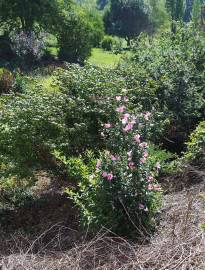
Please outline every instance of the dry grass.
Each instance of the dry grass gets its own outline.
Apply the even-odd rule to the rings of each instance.
[[[65,250],[65,241],[69,242],[69,235],[76,232],[67,230],[67,232],[58,225],[45,232],[33,241],[23,240],[26,244],[22,245],[22,241],[23,237],[13,237],[13,247],[10,245],[11,250],[10,255],[2,256],[1,261],[1,270],[38,270],[42,269],[55,270],[136,270],[200,270],[205,261],[205,235],[201,225],[205,223],[204,202],[203,196],[205,188],[203,183],[186,190],[172,194],[166,195],[162,212],[160,225],[155,235],[151,237],[149,242],[145,239],[144,243],[138,244],[131,242],[111,234],[109,231],[99,233],[95,238],[89,241],[85,238],[80,241],[76,241],[72,248]],[[55,228],[59,228],[56,232],[56,237],[45,244],[43,240],[48,233]],[[17,253],[17,246],[19,249]]]

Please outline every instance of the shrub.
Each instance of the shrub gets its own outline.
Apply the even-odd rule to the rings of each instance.
[[[87,167],[82,161],[78,160],[81,169],[77,172],[82,172],[79,177],[78,190],[67,190],[68,193],[80,209],[83,224],[92,230],[98,230],[104,226],[120,234],[130,235],[134,235],[133,232],[142,235],[146,230],[150,231],[152,226],[152,219],[157,206],[158,193],[161,189],[156,180],[160,163],[155,164],[155,168],[151,168],[150,164],[147,159],[149,155],[149,147],[146,141],[149,130],[149,119],[152,115],[148,112],[135,114],[127,110],[127,97],[122,95],[114,97],[118,100],[111,100],[115,105],[117,115],[115,119],[111,118],[111,121],[104,124],[104,129],[102,135],[106,145],[106,150],[101,152],[100,157],[96,164],[96,169],[93,171],[94,159],[92,155],[87,159],[91,161]],[[72,170],[68,165],[68,174]],[[63,162],[70,165],[70,160]]]
[[[115,41],[113,37],[111,36],[105,36],[102,41],[101,43],[101,47],[105,50],[108,51],[112,51]]]
[[[11,72],[5,68],[0,68],[0,94],[6,93],[10,92],[9,91],[12,87],[14,80],[14,78]]]
[[[44,93],[28,92],[26,93],[18,94],[18,96],[10,95],[7,100],[2,101],[1,108],[0,131],[0,151],[3,159],[13,163],[13,175],[19,174],[22,177],[26,177],[27,169],[41,167],[45,168],[50,166],[49,163],[52,159],[51,152],[56,146],[56,142],[60,148],[62,141],[62,136],[66,142],[64,134],[64,119],[62,111],[65,106],[65,100],[63,94],[51,93],[50,94]],[[58,138],[58,144],[56,138]]]
[[[26,32],[21,31],[20,33],[19,33],[15,31],[10,34],[12,42],[12,46],[13,50],[23,64],[30,65],[32,65],[38,60],[42,57],[44,50],[45,46],[44,42],[45,36],[44,32],[37,35],[34,31]]]
[[[205,121],[202,121],[192,133],[191,133],[189,142],[187,144],[187,151],[184,156],[186,160],[196,165],[198,165],[205,166]]]
[[[90,34],[91,36],[92,47],[99,47],[102,39],[103,39],[104,33],[104,26],[103,21],[101,15],[93,10],[92,11],[88,11],[88,17],[87,19],[90,23],[92,30]]]
[[[77,65],[68,65],[67,69],[59,72],[57,78],[60,90],[66,95],[70,105],[66,111],[66,124],[69,131],[69,141],[70,149],[73,154],[76,153],[83,152],[86,148],[95,150],[102,147],[103,143],[100,135],[101,123],[100,121],[106,121],[110,116],[114,117],[116,113],[113,104],[109,99],[121,91],[125,86],[125,82],[121,77],[116,75],[109,70],[98,67],[94,67],[90,65],[86,65],[84,68]]]
[[[64,25],[61,26],[59,30],[58,34],[59,56],[60,59],[63,60],[73,63],[82,63],[91,55],[92,43],[92,38],[93,38],[90,33],[92,32],[92,27],[89,23],[84,16],[82,16],[75,14],[70,14],[70,15],[65,21]]]

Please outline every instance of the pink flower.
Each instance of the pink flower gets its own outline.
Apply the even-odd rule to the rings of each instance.
[[[107,175],[107,180],[110,181],[113,179],[113,175],[114,174],[110,173],[108,174]]]
[[[149,184],[147,189],[150,191],[153,190],[153,185],[151,184]]]
[[[145,208],[145,206],[144,205],[140,203],[139,205],[139,209],[142,210],[146,209]]]
[[[123,115],[122,123],[123,125],[127,124],[128,120],[130,116],[130,115],[131,114],[127,113]]]
[[[133,118],[130,123],[134,125],[135,123],[136,125],[136,120],[137,119]]]
[[[148,146],[149,145],[145,142],[141,143],[139,145],[140,148],[147,148]]]
[[[140,161],[141,164],[143,164],[147,161],[146,160],[145,158],[141,158]]]
[[[140,143],[141,142],[140,137],[142,137],[138,134],[137,133],[134,137],[134,140],[138,143]]]
[[[111,124],[109,123],[107,123],[103,126],[108,129],[111,128]]]
[[[103,172],[102,175],[103,178],[107,178],[108,175],[107,172]]]
[[[132,155],[132,150],[131,150],[127,152],[128,157],[131,157]]]
[[[124,102],[126,102],[126,104],[129,100],[127,96],[124,97]]]
[[[116,100],[119,101],[121,101],[121,96],[116,96]]]
[[[131,114],[127,113],[123,115],[123,117],[128,119],[130,116],[130,115]]]
[[[102,161],[98,159],[97,162],[96,167],[97,169],[101,167],[102,163]]]
[[[127,132],[133,129],[133,124],[129,123],[123,128],[123,131]]]
[[[120,113],[123,113],[125,109],[125,106],[121,106],[117,108],[116,111]]]
[[[161,168],[160,162],[157,162],[156,164],[156,168],[159,169]]]
[[[153,182],[154,180],[155,179],[151,176],[150,175],[147,179],[148,182]]]
[[[128,164],[129,168],[133,170],[134,169],[136,168],[134,162],[129,162]]]
[[[124,118],[122,120],[122,124],[125,125],[126,125],[128,121],[126,120],[128,119]]]
[[[146,158],[148,157],[148,152],[146,150],[143,155],[145,159]]]
[[[154,185],[153,189],[156,191],[161,191],[161,187],[158,185]]]
[[[118,156],[111,155],[111,160],[114,161],[119,161],[120,159],[120,157]]]
[[[146,112],[144,115],[144,119],[146,120],[150,120],[149,119],[151,115],[151,113],[150,112]]]

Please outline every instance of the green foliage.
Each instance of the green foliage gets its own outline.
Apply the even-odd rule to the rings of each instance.
[[[169,12],[171,16],[172,20],[177,21],[181,20],[183,19],[184,11],[184,0],[166,0],[166,5],[167,9]]]
[[[166,0],[166,7],[168,11],[170,14],[172,22],[171,27],[173,33],[177,32],[176,31],[176,26],[175,22],[178,21],[183,21],[184,13],[185,12],[184,5],[184,0]]]
[[[112,73],[109,69],[105,69],[88,65],[82,68],[77,65],[69,65],[67,69],[59,73],[58,79],[60,90],[66,95],[68,100],[69,100],[70,106],[67,110],[66,115],[66,124],[70,130],[69,136],[71,149],[75,152],[81,148],[81,152],[86,148],[98,149],[102,143],[100,133],[101,123],[99,122],[105,120],[111,115],[115,115],[113,104],[109,102],[109,98],[118,93],[125,87],[125,82],[121,77]]]
[[[149,7],[145,3],[145,1],[141,0],[130,0],[126,1],[122,0],[112,0],[111,3],[110,10],[107,10],[104,17],[105,27],[108,34],[115,35],[122,37],[126,39],[130,46],[130,40],[134,37],[138,36],[141,32],[147,30],[149,23]]]
[[[10,30],[15,28],[20,29],[24,31],[32,31],[37,24],[39,28],[43,27],[49,30],[53,30],[59,22],[61,16],[60,14],[65,6],[68,8],[70,6],[70,2],[66,0],[61,1],[59,0],[42,0],[38,1],[16,0],[0,0],[0,22],[6,25]]]
[[[31,179],[30,182],[25,180],[26,179],[20,181],[16,178],[11,176],[6,178],[4,177],[0,177],[0,191],[1,195],[0,206],[1,209],[13,209],[24,206],[33,200],[34,200],[35,196],[33,193],[30,188],[32,183]]]
[[[89,34],[91,35],[91,42],[93,47],[99,47],[102,39],[103,39],[104,33],[104,25],[102,17],[97,11],[93,10],[89,11],[86,11],[87,17],[88,22],[89,22],[91,29]]]
[[[159,176],[162,176],[174,173],[176,172],[176,166],[175,162],[177,158],[177,155],[173,153],[167,151],[163,149],[158,146],[151,144],[149,148],[149,162],[154,165],[155,164],[159,161],[160,161],[160,165],[161,167],[159,172]]]
[[[78,190],[68,190],[68,193],[80,209],[83,225],[88,227],[91,230],[97,231],[104,226],[118,233],[127,235],[142,234],[151,229],[151,221],[157,206],[158,193],[161,189],[157,183],[155,178],[158,174],[159,164],[157,163],[151,168],[150,164],[147,159],[149,155],[149,148],[146,142],[146,135],[149,129],[150,114],[147,112],[144,114],[129,114],[126,107],[128,101],[126,96],[121,95],[108,100],[114,104],[117,113],[116,119],[111,118],[109,123],[105,124],[102,136],[105,139],[106,151],[101,152],[100,158],[97,162],[95,171],[93,168],[94,160],[92,154],[87,160],[91,162],[86,167],[82,160],[70,159],[63,161],[67,167],[68,174],[79,177]],[[65,159],[61,157],[61,162]]]
[[[186,137],[200,119],[204,118],[204,72],[203,67],[205,62],[204,55],[205,41],[203,35],[192,26],[179,28],[176,34],[168,32],[152,39],[143,35],[136,42],[134,49],[134,56],[130,62],[122,64],[121,71],[126,79],[129,88],[133,89],[133,102],[136,104],[141,104],[144,109],[149,110],[153,108],[159,112],[159,118],[164,119],[169,128],[167,134],[168,138],[173,139],[181,134]],[[157,128],[155,132],[162,130],[163,126]]]
[[[193,163],[197,165],[205,165],[205,121],[203,121],[199,123],[199,124],[190,136],[190,139],[187,144],[187,151],[184,156],[186,160]]]
[[[201,17],[201,8],[202,4],[201,0],[196,0],[193,2],[192,13],[192,19],[195,25],[198,25],[199,21]]]
[[[47,94],[31,92],[28,92],[17,95],[19,96],[12,95],[6,100],[5,100],[1,106],[0,135],[0,150],[3,160],[8,160],[12,163],[14,168],[13,170],[15,175],[20,174],[22,178],[26,172],[27,175],[27,169],[39,167],[48,167],[51,160],[50,152],[56,147],[56,138],[58,138],[58,145],[61,145],[61,137],[64,131],[63,126],[63,117],[62,112],[65,101],[63,95],[51,93]]]
[[[150,0],[148,1],[150,6],[151,11],[150,18],[151,16],[151,21],[153,25],[154,30],[160,30],[167,27],[169,23],[169,19],[167,11],[165,5],[166,0]]]
[[[85,59],[87,59],[91,54],[92,44],[94,36],[92,34],[92,27],[86,17],[82,15],[82,16],[72,13],[74,14],[69,14],[69,15],[64,22],[64,23],[60,28],[58,34],[58,44],[60,49],[59,53],[59,57],[61,60],[65,60],[70,62],[79,63],[83,63]]]
[[[113,37],[111,36],[105,36],[102,41],[101,43],[101,47],[105,50],[110,51],[112,51],[114,43],[115,42]]]
[[[14,80],[14,78],[12,74],[8,69],[4,68],[0,68],[0,95],[6,93],[7,93],[11,90]]]

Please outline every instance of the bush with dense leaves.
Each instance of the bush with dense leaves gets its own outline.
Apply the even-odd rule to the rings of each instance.
[[[64,127],[64,123],[63,108],[65,108],[65,100],[63,95],[55,93],[46,94],[34,92],[29,92],[21,94],[9,96],[1,105],[0,134],[0,151],[5,161],[8,160],[14,164],[18,174],[25,174],[25,168],[38,167],[41,163],[44,167],[49,166],[50,154],[57,144],[60,148],[62,141],[62,136],[65,141],[65,136],[62,135],[67,130]]]
[[[0,68],[0,94],[8,93],[11,89],[14,82],[14,77],[13,75],[8,69],[4,68]]]
[[[57,78],[60,89],[67,97],[70,101],[70,106],[67,110],[66,115],[66,124],[70,131],[70,146],[73,153],[82,152],[87,148],[95,150],[102,146],[102,142],[100,134],[101,125],[101,121],[105,121],[110,117],[115,117],[115,113],[113,104],[110,98],[119,93],[125,88],[126,84],[122,77],[116,75],[109,70],[98,67],[94,67],[91,65],[86,65],[84,68],[77,65],[69,65],[66,70],[60,71]]]
[[[56,156],[67,166],[68,174],[73,175],[73,164],[79,164],[79,168],[77,177],[78,181],[78,189],[66,191],[80,209],[83,225],[92,230],[98,230],[103,227],[108,228],[118,233],[128,235],[133,233],[142,234],[151,229],[151,221],[157,205],[158,194],[161,189],[156,180],[160,165],[158,161],[152,168],[148,162],[149,150],[149,145],[147,140],[147,136],[149,129],[151,115],[149,112],[139,113],[136,111],[130,111],[128,105],[129,101],[127,95],[120,95],[109,99],[109,102],[114,104],[115,110],[118,113],[114,119],[111,117],[108,122],[104,124],[101,135],[105,143],[105,150],[101,152],[100,156],[96,164],[92,154],[86,158],[84,162],[80,159],[76,160],[70,159],[67,160],[59,155]],[[88,160],[88,166],[86,166],[86,159]],[[94,169],[95,163],[97,167]]]
[[[202,33],[190,25],[179,27],[176,34],[170,32],[164,33],[158,36],[151,38],[145,35],[141,35],[134,45],[132,60],[123,63],[120,70],[127,82],[129,88],[133,89],[133,102],[137,104],[141,104],[144,109],[150,110],[154,107],[159,112],[163,113],[163,116],[169,124],[166,136],[173,141],[180,140],[182,143],[199,120],[204,118],[204,101],[205,93],[204,89],[205,81],[204,72],[205,56],[205,40]]]
[[[111,36],[105,36],[102,41],[101,43],[101,47],[105,50],[108,51],[112,51],[115,41],[113,37]]]
[[[204,167],[205,165],[205,121],[202,121],[192,133],[191,132],[190,139],[187,144],[187,151],[184,156],[186,160],[192,163],[192,164],[199,165]]]
[[[85,16],[73,13],[69,15],[67,19],[65,20],[63,25],[59,29],[58,33],[57,34],[58,38],[59,52],[59,59],[67,61],[73,63],[83,63],[91,54],[92,45],[93,39],[94,38],[92,34],[92,26],[89,22]]]

